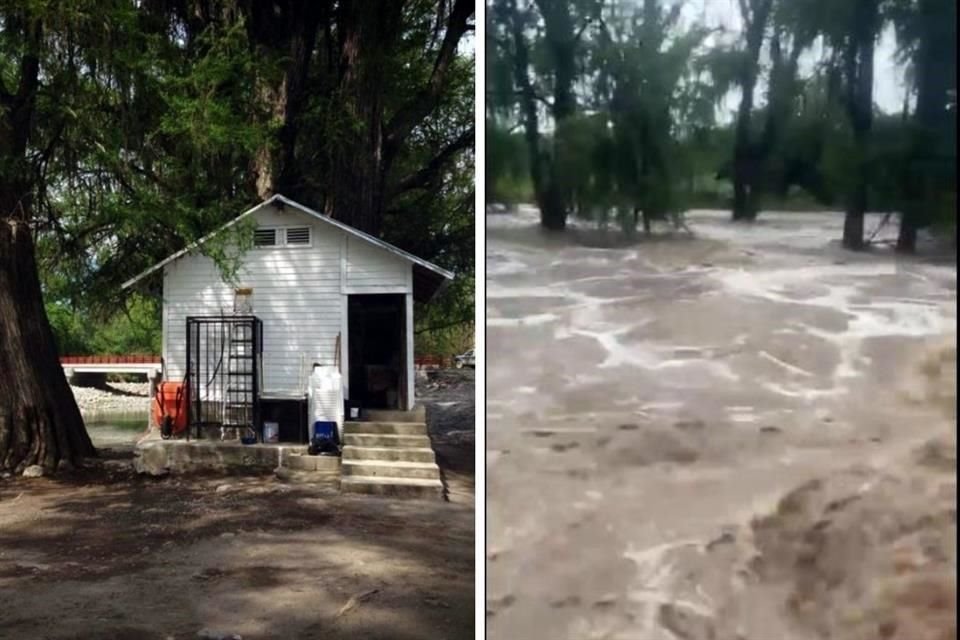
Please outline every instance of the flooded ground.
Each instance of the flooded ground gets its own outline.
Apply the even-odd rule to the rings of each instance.
[[[535,210],[521,208],[517,214],[487,215],[487,376],[488,632],[491,637],[762,640],[827,637],[790,606],[790,581],[753,593],[761,547],[750,520],[779,511],[782,497],[805,483],[861,464],[879,469],[945,429],[953,402],[928,398],[917,363],[924,351],[944,344],[955,377],[956,264],[894,258],[887,250],[856,255],[839,249],[843,217],[836,214],[766,214],[753,226],[733,225],[725,212],[695,211],[687,219],[694,233],[609,250],[611,237],[577,228],[561,236],[541,233]],[[730,593],[752,593],[757,607],[737,607]],[[956,565],[955,541],[942,560]]]

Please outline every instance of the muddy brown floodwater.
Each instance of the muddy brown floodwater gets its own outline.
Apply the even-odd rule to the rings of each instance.
[[[957,625],[950,576],[956,569],[955,438],[952,434],[956,356],[956,263],[898,259],[885,250],[853,255],[838,247],[843,217],[838,214],[766,214],[753,226],[733,225],[724,212],[694,211],[687,218],[695,234],[612,248],[604,235],[575,229],[557,237],[538,230],[536,210],[521,207],[517,213],[487,215],[487,620],[489,638],[683,640],[943,638]],[[908,564],[887,569],[908,582],[882,582],[888,558],[915,552]],[[914,607],[913,613],[894,614],[900,599]]]

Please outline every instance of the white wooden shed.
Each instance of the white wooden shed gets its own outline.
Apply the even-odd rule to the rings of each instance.
[[[240,312],[256,315],[262,324],[261,388],[264,394],[303,395],[313,364],[340,366],[345,395],[352,405],[366,408],[411,409],[415,404],[414,381],[413,303],[431,301],[453,278],[453,273],[278,194],[247,210],[215,232],[157,264],[125,283],[124,289],[153,273],[163,270],[162,351],[165,380],[182,380],[186,372],[186,323],[188,317],[228,315]],[[212,259],[200,252],[202,242],[245,219],[252,219],[256,227],[253,248],[244,253],[233,283],[225,281]]]

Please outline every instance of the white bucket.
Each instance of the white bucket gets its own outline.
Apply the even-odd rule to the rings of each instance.
[[[263,434],[264,442],[269,443],[274,443],[278,442],[279,432],[279,424],[275,422],[264,422]]]

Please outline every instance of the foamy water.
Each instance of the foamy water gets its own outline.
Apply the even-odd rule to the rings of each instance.
[[[846,316],[846,328],[834,331],[796,321],[775,331],[784,334],[805,335],[834,344],[840,355],[833,388],[813,387],[807,381],[813,373],[761,349],[756,356],[781,369],[788,379],[763,382],[763,387],[777,395],[810,401],[849,392],[844,381],[858,377],[870,362],[861,352],[865,340],[882,337],[928,337],[948,331],[955,323],[955,310],[944,296],[944,280],[951,278],[951,268],[926,265],[899,265],[889,260],[860,264],[811,264],[805,252],[834,245],[842,232],[842,215],[827,213],[766,213],[753,225],[731,224],[727,212],[696,210],[686,216],[697,236],[728,243],[758,255],[777,254],[781,264],[790,251],[801,251],[802,261],[784,268],[730,267],[694,264],[665,269],[643,256],[644,247],[616,250],[569,247],[550,252],[526,246],[490,243],[488,300],[492,311],[487,327],[498,329],[543,327],[559,342],[574,337],[591,339],[604,354],[599,369],[637,368],[654,373],[688,368],[730,383],[742,378],[727,362],[697,353],[698,346],[665,344],[661,341],[636,341],[637,331],[652,320],[642,303],[648,294],[613,296],[592,293],[591,288],[631,283],[639,276],[679,283],[706,278],[716,294],[727,299],[790,305]],[[536,227],[540,222],[536,208],[521,206],[516,214],[487,216],[488,227],[500,229]],[[497,301],[547,300],[561,302],[536,306],[534,313],[503,315]],[[885,280],[913,280],[911,296],[879,294],[875,291]],[[532,273],[546,275],[559,268],[567,277],[533,286],[527,284]],[[605,309],[635,303],[637,311],[626,324],[621,313],[611,314]],[[872,215],[867,218],[868,230],[879,224],[882,216]],[[525,274],[524,284],[513,284],[512,276]],[[884,238],[896,228],[891,225],[877,237]],[[571,220],[572,227],[585,223]]]
[[[539,223],[535,208],[522,208],[517,215],[488,216],[488,223],[501,231],[487,240],[495,269],[488,278],[488,527],[497,560],[488,564],[490,589],[513,604],[495,604],[487,624],[502,637],[677,639],[661,615],[668,609],[691,625],[725,615],[719,596],[745,582],[733,567],[718,568],[722,584],[690,584],[689,563],[712,562],[705,550],[731,523],[742,524],[773,509],[784,492],[840,464],[877,459],[881,441],[910,434],[899,426],[916,424],[895,399],[904,377],[917,376],[908,366],[910,353],[931,337],[954,332],[956,268],[893,259],[889,254],[848,254],[839,247],[842,214],[764,214],[757,225],[731,225],[726,212],[691,212],[687,219],[698,240],[608,250],[590,249],[529,233]],[[750,544],[739,529],[731,545]],[[868,233],[879,218],[868,216]],[[785,637],[780,632],[749,637]]]

